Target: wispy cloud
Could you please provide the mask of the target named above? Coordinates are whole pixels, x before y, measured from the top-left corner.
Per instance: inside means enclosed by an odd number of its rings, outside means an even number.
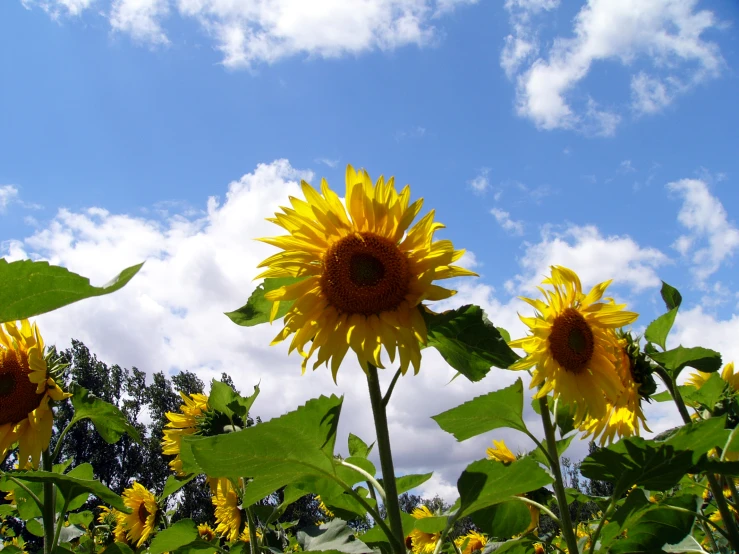
[[[491,213],[495,218],[498,224],[509,234],[519,236],[524,234],[524,225],[522,221],[513,220],[510,216],[510,213],[498,208],[492,208]]]
[[[490,168],[482,168],[477,176],[468,182],[469,185],[473,192],[477,194],[483,194],[487,192],[490,188],[490,182],[489,178]]]

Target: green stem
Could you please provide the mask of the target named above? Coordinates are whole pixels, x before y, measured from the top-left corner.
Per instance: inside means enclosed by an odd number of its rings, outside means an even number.
[[[64,515],[66,512],[68,507],[69,501],[65,498],[62,510],[58,519],[52,545],[52,551],[57,546],[62,529],[64,525]]]
[[[405,540],[400,512],[396,482],[392,457],[386,411],[381,390],[377,368],[371,364],[368,364],[367,377],[369,391],[373,414],[384,486],[386,493],[385,504],[392,533],[397,543],[395,550],[397,554],[406,554],[404,545]]]
[[[709,541],[711,545],[711,549],[713,553],[719,554],[720,552],[719,548],[716,542],[712,532],[708,524],[709,523],[714,524],[710,520],[706,521],[708,518],[703,517],[700,521],[700,523],[706,537]],[[723,530],[720,531],[723,533]]]
[[[250,554],[258,554],[259,550],[257,542],[258,540],[256,530],[256,523],[251,505],[246,510],[249,532],[250,544]]]
[[[384,502],[386,502],[386,495],[384,490],[377,480],[371,474],[359,467],[355,465],[342,460],[341,464],[347,467],[356,471],[366,478],[368,483],[371,483],[380,495]]]
[[[739,552],[739,528],[737,528],[736,521],[723,495],[723,491],[714,474],[707,473],[706,476],[728,535],[728,540],[734,551]],[[671,395],[685,424],[691,424],[692,422],[681,395],[673,379],[662,366],[657,365],[654,370],[662,379]]]
[[[549,462],[550,466],[556,463],[550,454],[547,448],[545,448],[543,444],[538,440],[536,436],[535,436],[526,429],[524,431],[534,442],[543,453]]]
[[[552,465],[551,469],[555,480],[553,484],[556,500],[559,508],[561,523],[560,527],[564,536],[570,554],[579,554],[576,538],[573,529],[562,476],[556,444],[555,430],[551,420],[546,396],[539,398],[541,416],[546,438],[546,441]]]
[[[400,369],[398,369],[395,374],[382,400],[383,407],[386,407],[389,401],[395,386],[398,380],[402,373]]]
[[[53,452],[51,456],[51,463],[53,464],[57,459],[60,453],[63,444],[63,440],[73,425],[78,421],[73,418],[60,434],[58,438]]]
[[[593,554],[595,550],[595,546],[596,544],[602,529],[607,519],[609,518],[616,507],[617,500],[616,495],[616,490],[614,490],[611,500],[605,511],[602,515],[599,522],[597,527],[591,539],[591,544],[589,554]]]
[[[368,488],[370,496],[375,502],[377,505],[377,498],[375,490],[371,482],[367,481]]]
[[[726,483],[731,493],[733,505],[736,507],[739,506],[739,493],[735,485],[732,477],[724,475],[723,479]]]
[[[55,488],[53,482],[45,481],[43,485],[44,498],[43,505],[44,548],[44,554],[51,554],[53,548],[53,544],[55,533]],[[42,453],[42,464],[43,470],[49,472],[53,471],[53,463],[47,447]]]
[[[543,505],[535,501],[522,496],[513,496],[509,499],[520,501],[525,503],[537,507],[541,511],[549,516],[557,525],[562,526],[560,519],[550,509]]]

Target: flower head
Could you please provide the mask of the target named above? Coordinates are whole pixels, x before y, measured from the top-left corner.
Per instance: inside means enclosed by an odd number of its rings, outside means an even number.
[[[289,351],[296,350],[304,357],[303,372],[312,354],[318,353],[313,369],[324,363],[330,365],[335,380],[341,362],[350,348],[355,352],[362,367],[366,370],[369,363],[382,369],[381,350],[385,349],[392,363],[399,354],[401,371],[405,373],[411,363],[418,372],[421,358],[419,342],[425,344],[427,331],[421,310],[422,301],[443,300],[455,292],[433,284],[435,280],[476,274],[451,264],[460,259],[464,251],[455,249],[449,240],[433,241],[433,234],[444,225],[433,221],[433,210],[411,227],[413,221],[421,209],[422,199],[410,204],[410,189],[406,186],[399,194],[395,189],[393,177],[386,182],[382,176],[374,185],[366,171],[357,172],[349,165],[346,172],[346,196],[344,204],[323,179],[320,193],[305,182],[300,183],[306,200],[290,197],[292,208],[285,207],[270,220],[288,231],[287,235],[260,239],[284,251],[265,259],[258,267],[269,267],[258,278],[301,277],[299,282],[268,292],[264,298],[273,302],[272,319],[277,315],[280,301],[295,301],[284,318],[284,327],[274,340],[273,345],[293,335]]]
[[[525,298],[521,298],[536,309],[535,317],[519,317],[531,330],[531,336],[509,342],[510,347],[523,349],[527,355],[509,368],[515,370],[535,368],[530,388],[542,387],[534,396],[539,399],[551,392],[554,398],[560,398],[562,403],[575,407],[575,424],[580,425],[587,414],[596,419],[604,418],[608,410],[608,402],[614,403],[624,388],[615,367],[616,359],[613,353],[616,338],[614,330],[632,322],[639,316],[635,313],[626,311],[610,299],[599,303],[610,281],[596,285],[586,295],[582,290],[579,278],[573,271],[561,266],[551,266],[551,276],[543,281],[543,285],[550,285],[553,290],[539,289],[547,301]]]
[[[427,533],[415,528],[409,535],[411,542],[411,549],[414,554],[433,554],[436,544],[441,537],[441,533]],[[414,509],[411,514],[414,518],[419,519],[433,517],[433,513],[424,505],[420,505]]]
[[[734,368],[734,362],[730,362],[725,365],[721,373],[721,378],[730,386],[732,391],[739,392],[739,373],[735,373]],[[691,385],[699,389],[708,381],[712,374],[698,370],[689,376],[685,383],[687,385]]]
[[[239,541],[247,543],[249,543],[251,539],[250,536],[250,529],[248,524],[247,524],[239,537]],[[262,533],[257,529],[256,533],[257,539],[261,539],[262,537]]]
[[[199,537],[204,540],[209,542],[215,539],[216,536],[215,531],[208,523],[198,524],[197,529]]]
[[[129,541],[139,547],[153,534],[155,530],[158,511],[156,497],[138,482],[134,482],[130,488],[125,489],[122,495],[124,504],[133,511],[129,514],[117,512],[117,526],[124,530]]]
[[[487,538],[483,535],[475,531],[471,531],[467,534],[459,537],[455,540],[455,544],[462,554],[472,554],[473,552],[481,550],[487,542]]]
[[[233,541],[238,538],[241,527],[242,518],[239,497],[231,482],[226,479],[219,479],[217,483],[215,493],[212,498],[212,502],[215,508],[216,527],[215,531],[221,536],[226,537],[228,541]]]
[[[180,453],[182,436],[198,433],[198,424],[204,413],[208,411],[208,398],[202,394],[187,395],[180,392],[184,404],[180,406],[180,413],[167,412],[166,416],[169,421],[165,427],[162,444],[162,453],[166,455],[175,455],[174,459],[169,462],[170,467],[179,476],[184,475]]]
[[[325,515],[332,518],[336,516],[335,515],[327,506],[323,501],[320,496],[321,495],[316,495],[316,500],[320,502],[319,503],[318,509]]]
[[[508,449],[503,440],[499,441],[493,440],[494,448],[488,448],[486,452],[488,459],[493,460],[507,464],[516,461],[516,456]]]
[[[34,468],[38,467],[42,451],[48,447],[51,438],[53,422],[53,413],[49,404],[50,400],[60,401],[70,396],[57,385],[51,374],[48,357],[44,355],[44,343],[35,323],[31,325],[26,319],[19,322],[7,322],[0,325],[0,463],[17,442],[19,446],[18,459],[20,468],[24,469],[29,465]]]

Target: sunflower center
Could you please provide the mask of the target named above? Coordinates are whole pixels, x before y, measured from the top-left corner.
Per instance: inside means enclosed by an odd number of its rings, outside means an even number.
[[[28,377],[30,370],[25,353],[0,349],[0,426],[10,423],[15,424],[26,418],[28,414],[37,408],[44,394],[36,394],[36,384],[32,383]]]
[[[550,351],[553,357],[564,369],[573,373],[579,373],[586,368],[592,357],[594,349],[594,338],[592,330],[583,316],[573,308],[567,308],[554,320],[549,338]]]
[[[342,238],[329,248],[324,258],[324,270],[321,280],[321,287],[330,304],[343,313],[368,315],[395,310],[403,301],[408,291],[410,276],[407,257],[393,241],[369,232],[362,232]]]
[[[147,521],[148,516],[150,515],[148,511],[144,502],[142,502],[139,507],[138,510],[138,516],[140,521],[145,525]]]

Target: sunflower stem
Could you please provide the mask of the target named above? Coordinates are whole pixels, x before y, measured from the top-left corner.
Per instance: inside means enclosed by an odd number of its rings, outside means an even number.
[[[396,546],[396,554],[405,554],[405,539],[403,531],[395,476],[391,450],[386,411],[379,380],[377,369],[373,364],[368,364],[367,379],[375,426],[384,488],[386,493],[385,504],[391,530],[397,542]]]
[[[385,492],[383,488],[379,483],[371,474],[359,467],[355,465],[342,460],[340,464],[356,471],[366,478],[368,483],[369,484],[373,485],[382,498],[383,502],[386,502],[386,496]]]
[[[52,551],[57,546],[62,529],[64,525],[64,515],[66,512],[68,507],[69,501],[65,498],[63,507],[59,518],[57,522],[56,529],[52,545]]]
[[[398,380],[402,373],[400,369],[398,369],[395,374],[382,400],[383,407],[386,407],[389,401],[395,386]]]
[[[706,477],[715,500],[727,533],[729,542],[735,552],[739,552],[739,528],[737,528],[736,521],[724,497],[722,488],[714,474],[707,473]],[[688,412],[683,399],[673,377],[660,365],[656,364],[654,370],[661,378],[672,397],[685,424],[691,424],[692,420]]]
[[[256,526],[254,514],[251,505],[246,510],[249,532],[250,544],[250,554],[258,554],[259,550],[257,542],[258,540],[256,530]]]
[[[556,524],[560,526],[562,525],[560,519],[550,509],[543,505],[533,500],[527,498],[523,496],[512,496],[508,499],[523,502],[529,505],[534,506],[544,513],[548,515],[554,522]]]
[[[553,484],[556,500],[560,511],[561,527],[570,554],[578,554],[577,541],[573,529],[562,476],[558,452],[557,453],[555,430],[551,420],[546,396],[539,398],[541,416],[546,438],[547,445],[552,463],[551,469],[555,479]]]
[[[49,481],[44,481],[43,486],[44,497],[43,504],[44,547],[44,554],[52,554],[55,532],[55,487],[53,483]],[[42,464],[43,470],[49,472],[53,471],[53,461],[47,447],[42,453]]]
[[[53,452],[51,456],[51,460],[52,464],[56,461],[60,453],[63,444],[63,440],[73,425],[78,422],[73,418],[60,434],[58,438]]]

